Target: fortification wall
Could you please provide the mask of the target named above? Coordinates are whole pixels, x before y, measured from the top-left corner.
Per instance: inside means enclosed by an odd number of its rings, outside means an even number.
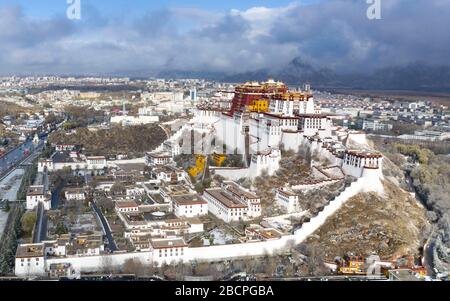
[[[366,185],[366,178],[362,177],[355,181],[326,206],[318,215],[312,218],[309,222],[305,223],[291,235],[284,236],[280,239],[261,242],[257,242],[204,247],[196,248],[187,248],[183,257],[179,257],[178,260],[186,262],[193,261],[210,261],[252,256],[261,256],[283,251],[286,246],[290,244],[298,244],[302,242],[324,224],[327,218],[331,216],[348,200],[363,190]],[[152,252],[140,252],[136,253],[129,253],[97,256],[79,257],[56,258],[46,259],[47,270],[51,263],[70,263],[78,272],[95,272],[105,268],[120,268],[127,260],[132,259],[138,260],[143,264],[163,264],[166,259],[161,259],[154,261]],[[165,263],[172,263],[174,259],[167,259],[171,261]]]
[[[297,230],[291,235],[284,235],[281,239],[262,242],[258,242],[226,245],[195,248],[188,248],[184,260],[187,261],[197,260],[198,261],[205,260],[209,261],[216,260],[228,259],[236,257],[261,256],[281,252],[289,244],[298,244],[302,242],[324,224],[327,218],[331,216],[349,199],[362,191],[365,184],[365,179],[361,178],[354,182],[342,192],[333,200],[318,215],[314,217],[308,222],[303,224],[301,228]]]
[[[92,272],[98,272],[99,270],[111,268],[121,268],[126,261],[130,259],[134,259],[139,261],[143,264],[153,264],[153,252],[140,252],[138,253],[129,253],[117,254],[94,256],[87,256],[79,257],[75,256],[63,258],[49,258],[46,260],[47,268],[52,264],[65,263],[70,263],[75,270],[83,273]]]
[[[216,167],[210,167],[210,171],[214,171],[215,174],[231,180],[236,181],[242,178],[248,177],[249,175],[249,168],[236,168]]]

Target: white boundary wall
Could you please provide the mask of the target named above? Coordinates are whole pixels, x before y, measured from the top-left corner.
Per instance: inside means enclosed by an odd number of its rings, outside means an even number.
[[[348,199],[363,191],[366,182],[364,178],[360,178],[349,186],[316,216],[312,218],[309,222],[303,224],[301,228],[295,231],[295,234],[283,236],[281,239],[269,241],[226,245],[195,248],[188,248],[186,252],[185,261],[197,260],[198,261],[205,260],[209,261],[214,260],[228,259],[236,257],[257,256],[262,256],[268,254],[272,254],[278,251],[282,251],[288,243],[299,244],[312,234],[324,224],[327,218],[334,214]]]
[[[186,248],[184,257],[180,259],[185,262],[194,261],[209,261],[251,256],[261,256],[275,253],[284,249],[288,243],[297,244],[301,243],[323,225],[328,217],[332,216],[348,199],[365,190],[368,181],[364,176],[355,181],[326,206],[318,215],[314,217],[308,222],[303,224],[301,228],[296,230],[294,234],[283,236],[281,239],[261,242],[246,243],[204,247],[194,248]],[[135,253],[129,253],[108,255],[75,257],[57,258],[52,258],[46,259],[46,267],[53,263],[71,263],[75,270],[81,272],[95,272],[107,267],[110,268],[119,268],[129,259],[135,259],[144,264],[162,264],[166,260],[163,258],[154,259],[152,252],[139,252]],[[168,265],[173,259],[168,259]]]
[[[143,264],[153,264],[153,252],[139,252],[137,253],[128,253],[108,255],[92,256],[88,256],[57,258],[52,258],[46,259],[47,268],[54,263],[70,263],[76,271],[83,272],[96,272],[100,271],[104,268],[121,268],[126,261],[130,259],[138,260]]]

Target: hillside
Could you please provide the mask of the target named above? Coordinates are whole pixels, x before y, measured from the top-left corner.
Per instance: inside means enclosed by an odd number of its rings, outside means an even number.
[[[362,193],[350,199],[337,213],[327,220],[325,224],[308,239],[308,243],[323,250],[326,260],[332,260],[337,256],[342,256],[349,252],[358,255],[368,255],[374,252],[382,258],[388,258],[410,254],[419,254],[419,249],[423,244],[423,234],[427,227],[426,210],[408,193],[402,190],[392,183],[384,181],[385,197],[372,193]]]
[[[67,143],[72,144],[82,144],[87,154],[98,155],[107,155],[128,154],[131,156],[143,156],[145,152],[150,151],[157,147],[167,138],[165,132],[157,125],[143,125],[141,126],[128,126],[130,127],[115,126],[110,129],[106,130],[90,131],[86,128],[80,128],[76,129],[75,133],[71,134],[61,131],[51,134],[49,141],[55,144]]]

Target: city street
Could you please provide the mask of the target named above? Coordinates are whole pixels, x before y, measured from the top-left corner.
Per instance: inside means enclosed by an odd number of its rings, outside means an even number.
[[[108,224],[106,220],[106,219],[101,211],[97,206],[95,202],[92,202],[92,207],[95,211],[99,217],[104,229],[105,229],[105,233],[109,243],[108,244],[108,248],[113,252],[117,250],[117,248],[115,242]]]
[[[24,143],[20,145],[0,159],[0,175],[2,174],[8,169],[25,157],[24,151],[27,149],[31,150],[34,146],[32,140],[29,140]]]
[[[40,141],[36,147],[31,140],[26,142],[9,153],[0,160],[0,199],[6,199],[11,202],[15,202],[17,193],[20,187],[23,175],[25,171],[19,164],[29,164],[38,156],[44,145],[44,141],[42,137]],[[3,233],[8,216],[8,213],[0,210],[0,237]],[[24,153],[25,148],[29,148],[30,154],[27,158]]]
[[[17,193],[21,184],[23,173],[24,175],[24,169],[20,168],[17,168],[7,176],[4,179],[0,180],[0,199],[7,199],[11,202],[15,202]],[[0,236],[2,235],[7,219],[8,213],[0,209]]]

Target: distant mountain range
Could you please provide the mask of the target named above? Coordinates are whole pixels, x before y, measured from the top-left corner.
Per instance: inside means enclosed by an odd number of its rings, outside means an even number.
[[[291,85],[300,85],[304,83],[309,83],[316,88],[340,88],[374,90],[406,90],[429,91],[450,92],[450,66],[434,66],[419,62],[409,64],[405,66],[396,66],[379,69],[374,72],[367,74],[360,73],[344,74],[340,74],[328,68],[318,68],[304,61],[300,58],[295,58],[284,68],[279,71],[273,71],[264,69],[255,71],[235,74],[228,74],[216,72],[165,71],[157,74],[158,77],[171,78],[206,78],[212,80],[227,82],[243,82],[252,80],[261,81],[271,78],[282,81]]]

